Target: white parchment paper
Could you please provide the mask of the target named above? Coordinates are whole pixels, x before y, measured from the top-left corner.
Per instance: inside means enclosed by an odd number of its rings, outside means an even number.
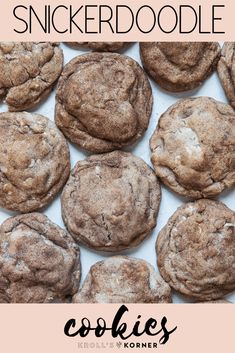
[[[173,94],[162,90],[150,79],[153,91],[154,101],[153,111],[148,129],[143,138],[132,148],[127,149],[144,160],[151,166],[150,155],[149,140],[155,129],[158,120],[160,116],[169,106],[173,104],[179,99],[185,97],[207,96],[212,97],[223,102],[228,102],[216,73],[214,73],[199,89],[189,92],[181,94]],[[144,259],[151,263],[157,271],[155,245],[156,238],[160,230],[167,222],[169,218],[179,206],[183,204],[185,200],[181,198],[169,190],[162,186],[162,199],[158,219],[157,226],[151,236],[141,244],[138,248],[123,252],[121,253],[131,256]],[[111,254],[98,253],[81,246],[81,252],[82,274],[81,285],[91,266],[96,262],[103,259]],[[65,229],[61,215],[60,200],[60,194],[43,212],[54,222]],[[54,118],[55,96],[55,89],[44,102],[31,111],[39,113],[53,120]],[[222,194],[218,199],[225,203],[228,207],[235,211],[235,188]],[[77,161],[85,158],[88,154],[80,150],[75,146],[69,143],[72,168]],[[66,63],[76,56],[86,52],[82,50],[73,49],[61,43],[64,54],[64,61]],[[124,53],[141,63],[139,55],[139,46],[136,42],[128,48]],[[0,223],[15,213],[0,209]],[[186,299],[174,293],[173,300],[176,303],[186,302]],[[0,104],[0,112],[7,111],[7,106],[4,104]],[[235,303],[235,293],[226,297],[231,301]]]

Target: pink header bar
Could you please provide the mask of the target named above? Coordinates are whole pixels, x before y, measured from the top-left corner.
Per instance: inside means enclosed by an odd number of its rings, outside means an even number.
[[[230,41],[235,41],[234,21],[235,5],[234,0],[212,0],[202,1],[173,0],[169,1],[157,0],[127,0],[123,1],[117,0],[55,0],[51,1],[39,0],[10,0],[1,2],[0,18],[1,40],[6,41],[155,41],[215,41],[219,40]]]

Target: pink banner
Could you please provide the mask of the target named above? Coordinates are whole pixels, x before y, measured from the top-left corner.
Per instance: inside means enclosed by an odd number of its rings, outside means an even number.
[[[59,353],[92,352],[145,352],[157,351],[167,353],[189,353],[208,352],[219,353],[223,352],[230,353],[234,352],[234,324],[235,306],[231,304],[156,304],[140,304],[123,306],[119,305],[112,305],[92,304],[88,305],[78,304],[28,305],[12,305],[1,305],[1,318],[0,322],[1,336],[1,348],[5,352],[21,352],[28,353],[55,352]]]
[[[221,40],[234,41],[234,17],[235,5],[233,0],[186,1],[172,0],[168,2],[161,0],[136,1],[128,0],[123,1],[117,0],[102,0],[98,1],[90,0],[63,0],[44,1],[32,0],[12,0],[2,2],[0,14],[1,38],[5,41],[89,41],[152,41],[156,39],[160,41],[205,41]]]

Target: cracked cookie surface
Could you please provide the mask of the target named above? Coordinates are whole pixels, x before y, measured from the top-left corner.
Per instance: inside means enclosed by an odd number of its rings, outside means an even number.
[[[63,64],[63,51],[58,47],[58,43],[44,42],[0,42],[0,100],[5,100],[10,111],[22,111],[33,107],[43,100],[50,92],[54,83],[58,78],[62,70]]]
[[[80,275],[80,262],[79,249],[69,234],[53,223],[44,215],[37,213],[33,213],[12,217],[5,221],[0,227],[0,303],[41,303],[64,302],[71,300],[71,296],[76,293],[79,287]]]
[[[69,139],[83,149],[93,152],[98,153],[111,151],[135,143],[144,133],[147,128],[152,109],[152,93],[150,84],[144,72],[137,62],[127,56],[110,53],[92,53],[84,55],[80,55],[69,62],[64,69],[58,85],[56,97],[57,101],[55,115],[55,120],[57,125],[65,135]]]
[[[157,128],[150,141],[150,146],[152,153],[152,162],[157,175],[160,177],[164,184],[179,194],[185,196],[197,199],[197,198],[212,197],[219,194],[225,189],[235,185],[235,114],[232,108],[228,105],[206,97],[194,98],[181,100],[169,108],[160,118]]]
[[[218,42],[147,42],[145,43],[140,43],[140,49],[143,65],[148,73],[156,82],[160,86],[165,89],[172,92],[180,92],[190,90],[200,86],[203,82],[215,69],[219,59],[221,50]]]
[[[69,179],[63,191],[61,199],[62,205],[62,214],[66,227],[76,241],[96,250],[115,251],[134,247],[140,244],[150,233],[156,225],[156,219],[159,207],[161,195],[160,187],[156,176],[152,169],[142,160],[129,153],[118,151],[105,154],[92,156],[83,161],[79,161],[72,171]]]
[[[158,275],[150,264],[143,260],[131,258],[124,256],[115,256],[99,262],[92,266],[86,278],[80,291],[73,298],[73,302],[78,303],[167,303],[171,302],[171,290],[168,284]]]
[[[49,204],[66,182],[70,172],[70,158],[68,145],[64,137],[52,121],[45,117],[40,115],[23,112],[10,112],[5,113],[0,113],[0,206],[13,211],[28,212],[39,209]]]
[[[115,52],[123,50],[129,43],[125,42],[66,42],[64,43],[74,48],[78,48],[90,49],[94,51],[100,51]]]
[[[219,77],[223,87],[228,99],[229,99],[231,105],[235,110],[235,43],[233,42],[228,42],[223,45],[221,56],[220,60],[218,64],[218,71]]]
[[[158,260],[158,266],[163,279],[173,288],[182,294],[200,301],[207,301],[218,299],[235,290],[235,213],[223,204],[221,202],[209,200],[200,200],[184,205],[177,210],[169,220],[167,224],[161,231],[158,236],[156,244],[156,248]]]

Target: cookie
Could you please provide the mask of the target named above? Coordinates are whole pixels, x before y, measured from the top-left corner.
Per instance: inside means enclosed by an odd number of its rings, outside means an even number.
[[[140,44],[140,49],[143,66],[148,73],[156,82],[162,88],[171,92],[181,92],[194,89],[200,86],[215,69],[219,59],[221,50],[219,44],[216,42],[147,42]]]
[[[92,266],[86,278],[80,291],[73,298],[73,303],[167,303],[171,302],[171,289],[155,271],[153,267],[150,264],[143,260],[125,257],[126,256],[115,256],[99,262]]]
[[[161,195],[160,188],[156,175],[152,170],[144,161],[130,153],[115,151],[110,153],[101,155],[95,155],[77,163],[71,173],[71,175],[62,193],[62,215],[67,229],[77,242],[96,250],[113,251],[117,251],[137,246],[148,236],[156,225],[156,219],[159,207]]]
[[[152,153],[152,162],[157,175],[160,177],[163,183],[179,194],[185,196],[195,199],[200,198],[213,197],[235,184],[235,114],[232,108],[228,105],[206,97],[200,97],[181,100],[169,108],[160,118],[157,128],[150,141],[150,145]]]
[[[63,64],[63,51],[58,47],[58,43],[44,42],[0,42],[0,101],[5,100],[10,111],[22,111],[33,107],[43,100],[48,95],[52,89],[53,85],[60,75]]]
[[[6,113],[0,113],[0,206],[9,210],[24,212],[29,212],[40,209],[50,203],[64,185],[68,178],[70,171],[70,158],[68,145],[63,135],[57,128],[54,123],[45,117],[37,114],[32,114],[24,112],[10,112]]]
[[[182,294],[199,301],[208,301],[218,299],[235,290],[235,213],[220,202],[206,199],[186,204],[177,209],[167,224],[161,231],[158,236],[156,246],[159,270],[164,280],[174,289]]]
[[[153,98],[150,85],[145,74],[137,62],[126,56],[118,54],[108,53],[91,53],[86,55],[81,55],[75,58],[66,65],[59,81],[56,98],[57,98],[55,117],[56,124],[69,139],[83,149],[96,153],[107,152],[135,143],[144,133],[148,126],[149,120],[151,114]]]
[[[228,98],[232,107],[235,109],[235,43],[233,42],[228,42],[223,45],[222,54],[221,52],[221,57],[218,64],[218,72],[221,83]]]
[[[76,48],[81,49],[90,49],[94,51],[116,52],[120,51],[124,49],[128,46],[129,43],[125,42],[67,42],[64,44],[66,44],[76,49]]]
[[[32,213],[9,218],[0,227],[0,303],[40,303],[67,302],[71,296],[77,292],[79,286],[80,276],[80,266],[79,249],[69,234],[53,223],[44,215],[37,213]]]

